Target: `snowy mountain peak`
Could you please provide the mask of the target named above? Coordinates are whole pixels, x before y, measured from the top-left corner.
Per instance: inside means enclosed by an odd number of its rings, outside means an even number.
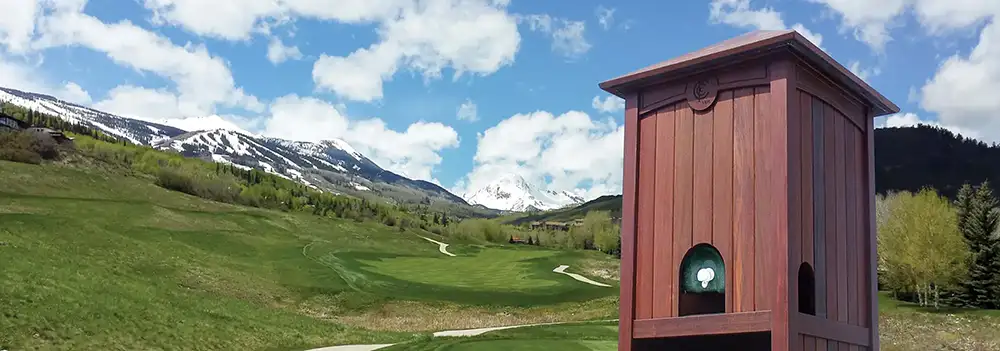
[[[565,191],[540,190],[531,184],[521,176],[516,174],[507,174],[498,178],[489,184],[475,191],[469,193],[465,198],[467,202],[474,205],[478,204],[493,209],[510,211],[549,210],[584,203],[583,199]]]
[[[258,137],[258,135],[245,130],[234,123],[227,120],[217,115],[209,115],[211,116],[195,117],[175,118],[164,120],[160,124],[169,125],[187,131],[197,131],[223,129],[238,132],[250,136]]]

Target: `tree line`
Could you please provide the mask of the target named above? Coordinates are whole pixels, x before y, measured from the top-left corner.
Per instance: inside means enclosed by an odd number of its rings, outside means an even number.
[[[1000,220],[1000,205],[987,181],[975,186],[965,184],[958,190],[954,202],[928,187],[915,193],[905,191],[876,196],[876,219],[878,250],[877,270],[880,288],[892,292],[897,298],[917,302],[923,305],[996,309],[1000,308],[1000,238],[997,231]]]

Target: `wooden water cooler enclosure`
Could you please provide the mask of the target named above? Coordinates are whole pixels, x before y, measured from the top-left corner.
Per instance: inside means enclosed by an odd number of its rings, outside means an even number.
[[[843,351],[878,350],[873,177],[873,117],[899,112],[896,106],[795,31],[757,31],[600,84],[601,88],[626,100],[621,295],[619,350],[836,350]]]

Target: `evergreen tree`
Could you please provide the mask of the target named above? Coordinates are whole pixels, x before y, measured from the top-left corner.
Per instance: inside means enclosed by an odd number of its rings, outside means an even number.
[[[1000,307],[1000,244],[994,234],[1000,221],[1000,213],[997,208],[998,202],[993,195],[988,182],[984,182],[975,188],[964,186],[960,189],[957,199],[959,228],[971,252],[968,275],[962,283],[959,300],[964,306],[982,308],[995,308]]]
[[[529,245],[534,245],[534,241],[532,237],[530,235],[527,243]]]

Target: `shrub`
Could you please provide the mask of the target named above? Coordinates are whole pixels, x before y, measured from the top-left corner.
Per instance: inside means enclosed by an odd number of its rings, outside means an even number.
[[[159,169],[156,173],[156,185],[164,188],[197,196],[194,187],[194,182],[192,178],[176,169],[166,167]]]
[[[51,137],[47,135],[37,134],[31,136],[31,150],[39,155],[42,159],[53,160],[60,158],[59,144]]]
[[[33,150],[32,145],[33,136],[28,133],[20,132],[0,131],[0,159],[10,161],[24,163],[39,164],[43,157]]]

